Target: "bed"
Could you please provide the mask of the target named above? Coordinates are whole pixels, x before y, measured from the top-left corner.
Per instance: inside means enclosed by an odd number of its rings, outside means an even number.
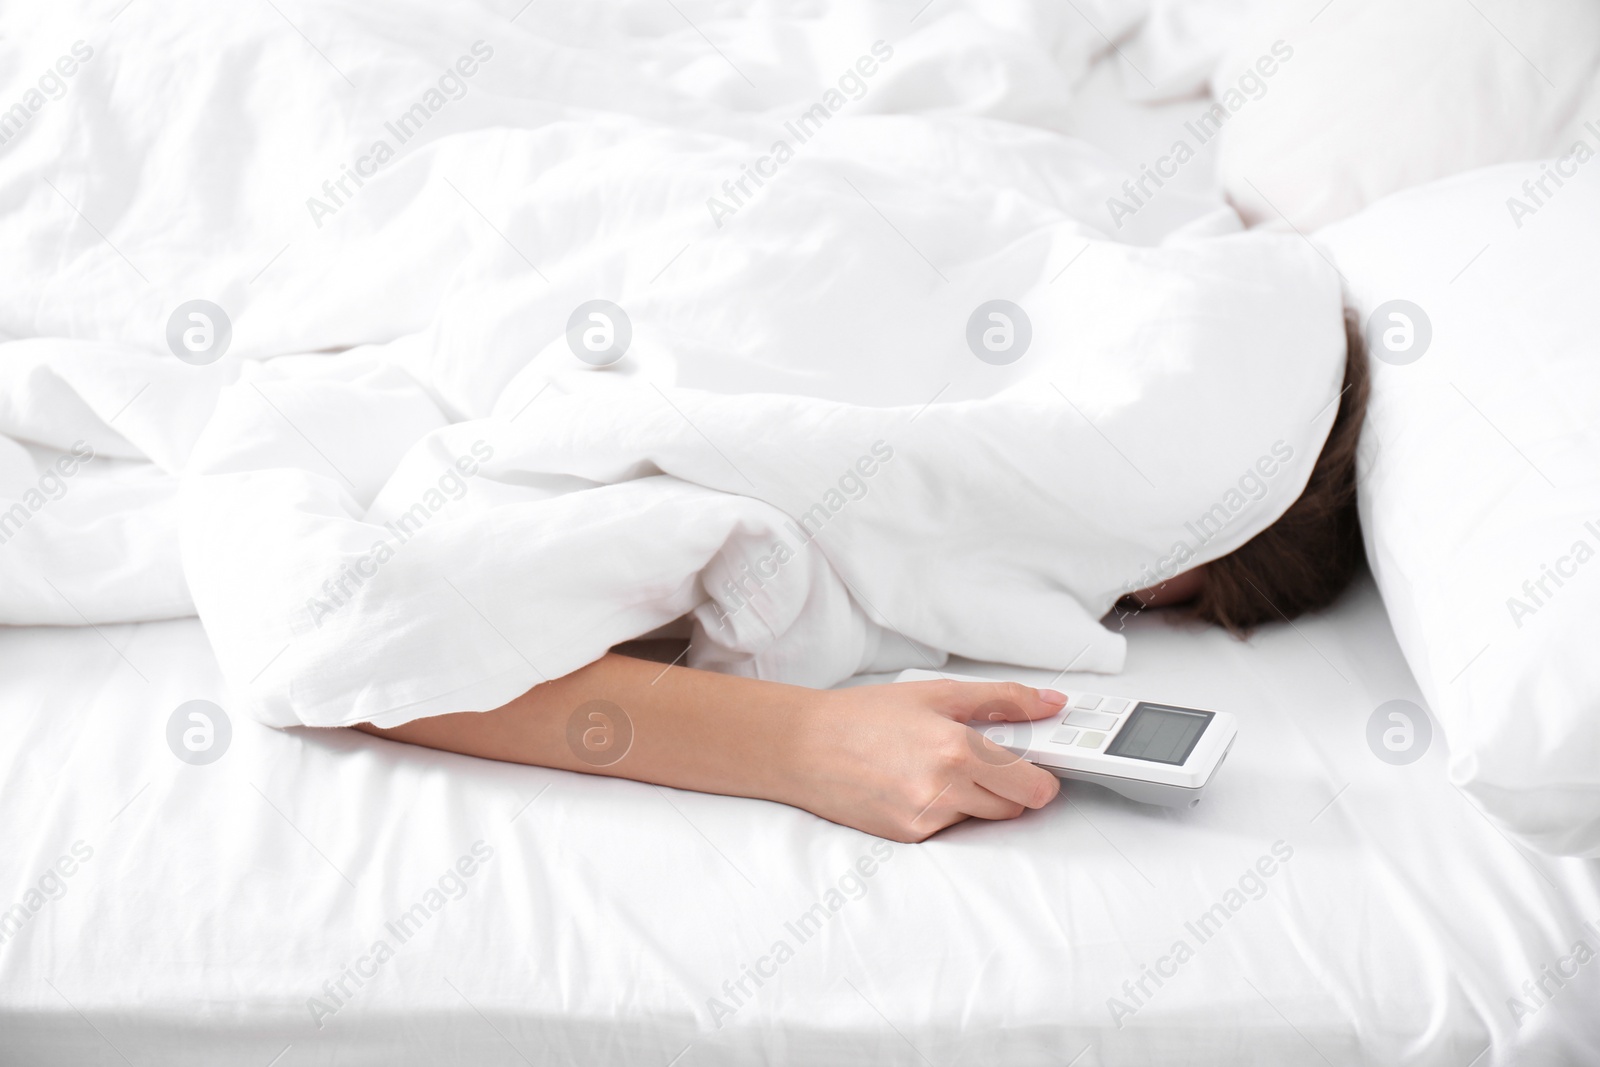
[[[1444,779],[1442,745],[1401,766],[1380,759],[1367,741],[1369,719],[1387,701],[1419,699],[1370,582],[1327,613],[1241,642],[1152,615],[1129,619],[1129,669],[1114,679],[1070,674],[1058,683],[1234,711],[1240,738],[1206,799],[1187,812],[1141,807],[1095,787],[1070,785],[1056,802],[1011,824],[963,824],[920,845],[892,845],[781,806],[433,753],[342,731],[277,731],[237,718],[224,757],[204,767],[180,763],[166,745],[166,720],[186,700],[224,700],[203,632],[194,620],[96,629],[14,629],[0,635],[6,729],[0,733],[0,852],[7,856],[4,903],[19,901],[63,856],[90,853],[0,949],[0,1059],[7,1063],[737,1064],[755,1062],[838,1064],[1573,1064],[1600,1058],[1595,968],[1572,960],[1575,942],[1596,943],[1600,873],[1593,861],[1539,857],[1508,842]],[[960,671],[1049,684],[1050,675],[961,662]]]
[[[1119,675],[1058,674],[956,659],[949,670],[1231,710],[1240,720],[1239,740],[1204,801],[1187,811],[1146,808],[1091,786],[1069,784],[1057,802],[1008,824],[961,824],[920,845],[890,844],[783,806],[441,754],[342,730],[272,729],[235,713],[220,759],[198,766],[175,757],[170,720],[189,701],[230,702],[207,636],[197,620],[0,629],[0,1064],[654,1064],[667,1067],[765,1062],[830,1065],[1401,1064],[1463,1066],[1600,1063],[1600,861],[1542,856],[1501,833],[1445,776],[1446,753],[1369,577],[1331,610],[1241,641],[1152,613],[1126,618],[1127,668]],[[1117,55],[1097,62],[1060,122],[1134,168],[1153,158],[1196,103],[1130,104]],[[1206,151],[1169,194],[1192,215],[1222,201]],[[1381,740],[1398,713],[1410,732],[1400,757]]]

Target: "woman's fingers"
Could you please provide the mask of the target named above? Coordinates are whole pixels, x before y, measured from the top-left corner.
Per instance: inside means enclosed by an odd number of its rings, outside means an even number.
[[[1043,807],[1059,793],[1059,783],[1055,776],[991,743],[975,731],[965,727],[950,726],[951,732],[940,745],[938,778],[929,784],[910,825],[913,830],[927,835],[967,816],[988,819],[1012,819],[1026,809]]]
[[[912,840],[919,841],[957,822],[963,821],[969,817],[957,803],[963,795],[953,780],[907,821],[908,835]]]
[[[1009,820],[1017,817],[1026,809],[1025,805],[998,795],[975,783],[971,783],[961,790],[962,796],[956,803],[961,811],[968,816],[990,820]]]
[[[1042,808],[1060,793],[1060,780],[1048,771],[1000,749],[1010,758],[1009,762],[993,761],[983,758],[975,752],[972,757],[969,772],[974,785],[1000,798],[1027,808]]]
[[[951,783],[933,801],[911,818],[909,825],[911,836],[921,839],[958,822],[971,818],[990,820],[1007,820],[1015,818],[1027,809],[1025,805],[998,795],[972,781]]]
[[[1009,802],[1039,809],[1059,794],[1060,782],[1052,773],[1030,763],[985,737],[982,732],[988,724],[1007,722],[1026,722],[1059,714],[1067,698],[1054,690],[1036,689],[1013,682],[981,683],[953,682],[931,682],[931,686],[954,686],[938,691],[932,703],[936,710],[954,719],[972,723],[965,736],[968,757],[961,762],[960,773],[981,788]]]
[[[1067,699],[1064,694],[1048,689],[1037,689],[1014,682],[965,682],[951,679],[908,684],[926,688],[928,706],[948,717],[960,721],[1023,721],[1039,719],[1059,714]]]

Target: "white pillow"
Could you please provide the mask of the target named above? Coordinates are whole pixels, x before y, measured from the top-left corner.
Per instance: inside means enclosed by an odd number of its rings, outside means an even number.
[[[1585,157],[1495,166],[1401,193],[1315,235],[1346,278],[1348,304],[1361,315],[1373,353],[1373,394],[1361,445],[1359,495],[1367,552],[1402,649],[1451,747],[1450,777],[1504,829],[1540,849],[1560,854],[1600,855],[1600,335],[1595,326],[1600,274],[1600,137],[1590,136]]]
[[[1600,126],[1600,4],[1590,0],[1405,0],[1294,0],[1285,4],[1258,5],[1213,76],[1212,93],[1228,109],[1218,140],[1217,174],[1232,201],[1251,225],[1283,216],[1304,232],[1345,217],[1391,193],[1489,164],[1561,154],[1589,120]],[[1271,77],[1249,77],[1260,58],[1270,58]]]

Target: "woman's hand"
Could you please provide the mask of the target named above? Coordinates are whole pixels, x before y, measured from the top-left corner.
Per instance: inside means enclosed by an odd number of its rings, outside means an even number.
[[[968,721],[1026,721],[1058,715],[1066,698],[1050,690],[1038,690],[1015,683],[974,683],[943,680],[871,686],[818,692],[796,725],[783,795],[774,797],[835,822],[901,842],[919,842],[942,828],[968,818],[1012,819],[1026,809],[1043,807],[1059,793],[1059,780],[1048,771],[1024,761],[963,724]]]
[[[824,691],[656,663],[613,654],[563,677],[537,686],[507,705],[488,711],[433,716],[385,730],[362,723],[358,729],[396,740],[486,758],[634,779],[688,789],[774,800],[803,808],[831,821],[902,842],[914,842],[965,818],[1007,819],[1048,803],[1060,789],[1054,775],[1013,755],[963,724],[969,721],[1026,721],[1056,715],[1066,700],[1061,694],[1010,683],[927,681]],[[605,748],[589,750],[590,726],[603,711]]]

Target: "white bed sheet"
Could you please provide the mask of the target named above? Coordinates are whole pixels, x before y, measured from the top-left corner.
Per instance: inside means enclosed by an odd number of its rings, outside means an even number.
[[[1206,800],[1184,813],[1141,807],[1090,786],[1069,785],[1059,801],[1010,824],[966,823],[917,846],[898,845],[807,940],[785,926],[825,897],[877,840],[782,806],[429,752],[345,731],[275,731],[235,716],[231,749],[209,767],[183,764],[166,748],[165,722],[183,700],[227,701],[198,623],[0,631],[0,908],[19,901],[77,841],[93,853],[0,949],[0,1063],[23,1064],[704,1064],[1405,1064],[1576,1063],[1600,1061],[1600,964],[1588,963],[1518,1027],[1507,1001],[1600,928],[1600,863],[1529,856],[1508,843],[1446,782],[1440,744],[1408,767],[1380,762],[1366,746],[1367,718],[1384,700],[1419,698],[1369,581],[1330,614],[1267,630],[1247,644],[1152,617],[1130,620],[1129,670],[1117,678],[1065,677],[1063,684],[1234,711],[1241,736]],[[479,841],[493,853],[403,944],[386,928]],[[1293,855],[1203,944],[1187,928],[1280,841]],[[318,1027],[309,1003],[382,937],[395,951]],[[1123,989],[1182,938],[1194,954],[1138,1004]],[[724,987],[784,940],[792,954],[742,1004]],[[1002,676],[1006,668],[957,663],[962,671]],[[1137,1008],[1116,1025],[1109,997]],[[736,1011],[714,1020],[712,996]]]

